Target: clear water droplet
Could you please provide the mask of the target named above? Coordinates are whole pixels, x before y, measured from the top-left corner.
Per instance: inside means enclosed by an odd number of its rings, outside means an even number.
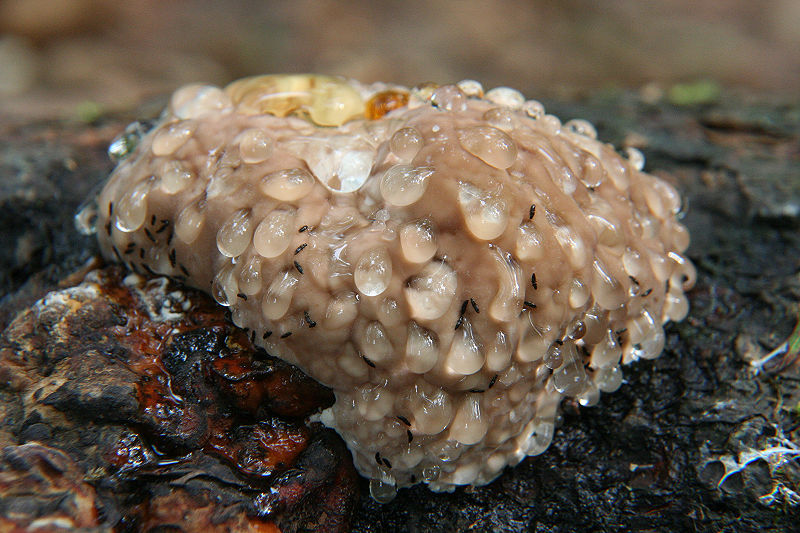
[[[425,192],[429,179],[434,173],[434,168],[426,166],[418,167],[410,165],[395,165],[386,171],[380,181],[381,194],[388,203],[397,206],[408,206],[419,200]]]
[[[517,148],[513,140],[503,131],[490,126],[474,126],[460,131],[458,136],[461,146],[468,152],[493,167],[501,170],[510,167],[517,158]]]
[[[508,87],[497,87],[488,91],[485,96],[486,99],[494,103],[508,107],[512,109],[520,109],[525,101],[524,96],[518,91]]]
[[[389,503],[396,497],[397,489],[395,484],[385,482],[379,479],[374,478],[370,480],[369,486],[370,494],[374,500],[380,503]]]
[[[388,251],[383,247],[378,247],[367,251],[360,257],[354,271],[354,282],[358,291],[367,296],[376,296],[381,294],[387,289],[392,277],[392,263]]]
[[[144,121],[136,121],[129,124],[124,131],[111,142],[108,149],[108,154],[112,161],[118,163],[132,153],[136,148],[142,139],[152,127],[152,123]]]
[[[256,128],[245,130],[240,136],[239,141],[239,149],[241,158],[244,163],[251,164],[255,164],[260,163],[268,159],[272,154],[274,150],[274,141],[263,131]]]

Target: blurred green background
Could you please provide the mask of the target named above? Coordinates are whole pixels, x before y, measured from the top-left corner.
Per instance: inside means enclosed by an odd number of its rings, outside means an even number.
[[[800,93],[800,0],[668,0],[656,1],[528,0],[355,1],[307,0],[287,1],[135,0],[0,0],[0,117],[23,119],[76,116],[89,110],[108,111],[128,110],[191,80],[223,83],[251,73],[316,72],[344,75],[367,81],[383,80],[410,85],[425,81],[445,82],[474,77],[487,86],[510,85],[533,97],[573,98],[599,88],[620,87],[646,91],[657,99],[676,84],[697,81],[769,94],[795,95]]]

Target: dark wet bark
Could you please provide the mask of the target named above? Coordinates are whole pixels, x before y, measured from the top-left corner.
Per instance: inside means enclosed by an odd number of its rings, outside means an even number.
[[[332,393],[288,365],[253,347],[247,332],[231,326],[221,308],[204,295],[160,279],[148,281],[137,276],[127,277],[121,266],[92,271],[81,285],[55,292],[20,314],[0,337],[0,409],[5,409],[0,425],[0,530],[31,528],[53,522],[43,530],[66,530],[63,526],[129,531],[177,527],[186,531],[277,531],[347,531],[357,495],[356,475],[348,451],[332,431],[304,421],[305,417],[333,403]]]

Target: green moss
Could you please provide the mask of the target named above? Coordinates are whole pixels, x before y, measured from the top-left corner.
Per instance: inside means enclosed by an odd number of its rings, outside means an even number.
[[[75,117],[81,122],[89,124],[93,123],[101,117],[104,111],[103,107],[100,103],[92,101],[84,101],[77,105],[75,109]]]
[[[712,103],[718,100],[721,94],[721,89],[718,83],[711,80],[700,80],[692,82],[676,84],[669,88],[667,98],[670,103],[680,106],[686,106]]]

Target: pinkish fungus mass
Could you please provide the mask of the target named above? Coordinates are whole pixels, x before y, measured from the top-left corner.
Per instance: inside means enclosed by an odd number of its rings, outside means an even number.
[[[683,255],[690,238],[676,217],[682,201],[673,186],[641,171],[644,158],[633,149],[625,159],[595,137],[594,127],[580,119],[564,124],[515,90],[503,87],[485,92],[477,81],[410,89],[311,75],[249,77],[223,88],[195,85],[178,89],[157,125],[132,148],[130,134],[111,146],[121,160],[96,201],[96,226],[102,253],[136,270],[176,278],[210,293],[267,351],[299,367],[335,392],[336,403],[318,417],[342,436],[377,500],[388,501],[398,488],[421,482],[440,492],[465,484],[485,484],[527,456],[542,453],[552,440],[559,402],[567,395],[588,406],[621,385],[620,363],[657,357],[664,347],[664,322],[681,320],[689,310],[684,291],[694,283],[694,268]]]

